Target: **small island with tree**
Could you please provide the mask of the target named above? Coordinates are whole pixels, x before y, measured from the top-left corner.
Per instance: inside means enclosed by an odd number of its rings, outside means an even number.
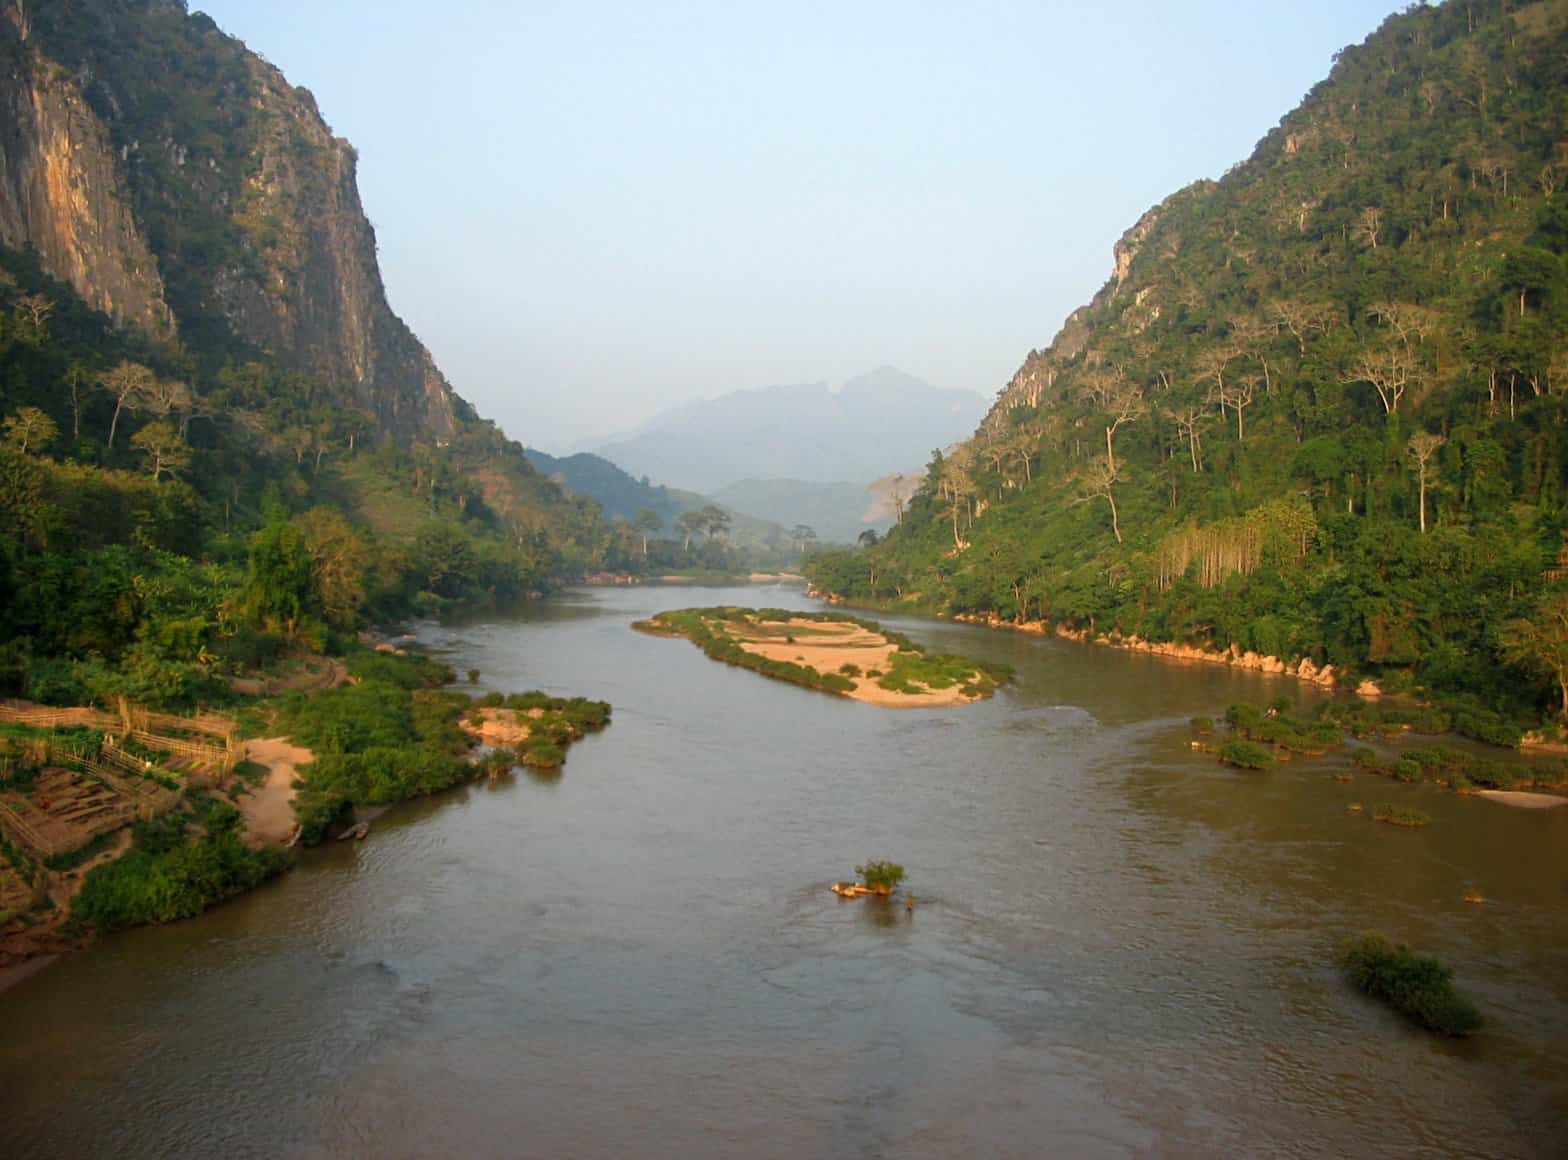
[[[709,657],[791,683],[886,707],[936,707],[969,703],[989,696],[1012,675],[1007,666],[951,654],[928,653],[907,638],[871,622],[842,614],[721,606],[663,612],[632,627],[650,635],[683,637],[698,645]]]

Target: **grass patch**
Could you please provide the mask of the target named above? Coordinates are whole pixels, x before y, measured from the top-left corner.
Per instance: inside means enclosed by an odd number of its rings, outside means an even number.
[[[1484,1018],[1474,1004],[1453,986],[1453,970],[1432,956],[1420,954],[1377,933],[1369,932],[1352,941],[1340,952],[1339,961],[1349,980],[1365,993],[1386,1002],[1427,1029],[1450,1036],[1468,1036],[1481,1027]]]

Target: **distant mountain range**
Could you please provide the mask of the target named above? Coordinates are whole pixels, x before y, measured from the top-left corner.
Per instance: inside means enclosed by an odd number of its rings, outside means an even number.
[[[816,484],[866,483],[893,472],[917,469],[928,460],[931,450],[968,436],[984,416],[992,401],[973,391],[939,388],[889,366],[849,380],[835,393],[824,382],[736,391],[715,399],[694,401],[665,411],[630,433],[591,448],[635,476],[644,476],[711,495],[741,480],[787,479]]]

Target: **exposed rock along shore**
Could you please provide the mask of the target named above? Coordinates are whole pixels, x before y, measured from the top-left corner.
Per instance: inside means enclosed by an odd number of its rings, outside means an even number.
[[[1267,674],[1291,677],[1327,689],[1339,687],[1339,680],[1332,664],[1320,666],[1305,656],[1288,662],[1276,656],[1259,654],[1233,645],[1227,650],[1212,650],[1178,643],[1147,640],[1138,636],[1075,630],[1060,624],[1052,626],[1042,621],[1014,622],[995,617],[984,617],[968,614],[955,614],[950,618],[958,621],[1040,635],[1054,634],[1065,639],[1100,644],[1179,660],[1223,665]],[[1360,696],[1379,697],[1383,693],[1373,681],[1362,681],[1355,690]]]
[[[1286,662],[1275,656],[1259,654],[1233,645],[1227,650],[1212,650],[1171,642],[1152,641],[1133,635],[1075,630],[1060,624],[1054,626],[1040,620],[1019,622],[996,617],[971,614],[952,614],[948,619],[966,623],[1042,636],[1053,634],[1066,639],[1137,651],[1177,660],[1221,665],[1296,679],[1328,690],[1341,686],[1333,664],[1319,666],[1309,658],[1304,657]],[[1368,698],[1379,698],[1384,694],[1375,682],[1363,679],[1353,690],[1357,695]],[[807,595],[833,605],[847,604],[842,597],[816,589],[813,585]]]

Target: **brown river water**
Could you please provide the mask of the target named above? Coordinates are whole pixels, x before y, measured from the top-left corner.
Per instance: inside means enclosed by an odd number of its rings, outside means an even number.
[[[396,809],[367,840],[308,852],[295,873],[197,920],[115,936],[0,994],[0,1157],[517,1156],[533,1157],[1554,1156],[1568,1155],[1568,809],[1527,811],[1364,775],[1337,783],[1343,754],[1243,775],[1190,750],[1187,719],[1242,699],[1321,696],[1276,679],[944,622],[886,618],[924,644],[1011,662],[1018,681],[990,701],[951,710],[891,711],[790,687],[710,661],[685,641],[639,636],[627,624],[654,611],[702,602],[811,607],[796,588],[576,590],[508,620],[418,628],[423,641],[459,669],[482,668],[484,689],[542,688],[612,701],[611,728],[574,746],[560,776],[516,775]],[[1435,1039],[1345,987],[1331,961],[1340,940],[1371,927],[1445,958],[1488,1015],[1488,1029],[1464,1044]],[[837,899],[826,887],[869,855],[904,862],[918,907]],[[1427,830],[1401,831],[1346,812],[1349,802],[1414,804],[1434,817]]]

